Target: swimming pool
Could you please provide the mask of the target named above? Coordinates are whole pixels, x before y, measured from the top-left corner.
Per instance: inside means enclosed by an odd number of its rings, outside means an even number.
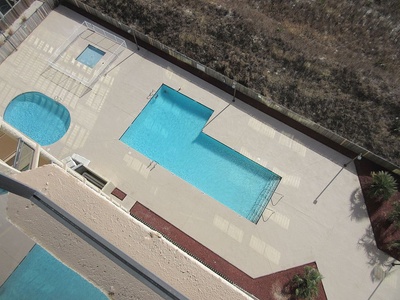
[[[86,65],[91,68],[93,68],[105,54],[106,52],[103,51],[91,45],[88,45],[85,49],[76,59],[78,61]]]
[[[95,300],[109,299],[101,291],[78,274],[63,264],[41,247],[36,244],[24,259],[0,288],[0,299],[15,300],[22,300],[27,299],[31,300],[48,299],[66,300],[75,299],[97,299]]]
[[[281,177],[251,160],[202,132],[203,128],[214,111],[163,84],[146,106],[122,136],[120,140],[134,149],[140,152],[215,199],[256,224],[280,181]]]
[[[62,138],[67,131],[70,125],[70,115],[68,110],[61,104],[41,93],[37,92],[27,92],[15,97],[8,105],[4,114],[4,120],[41,145],[50,145]]]

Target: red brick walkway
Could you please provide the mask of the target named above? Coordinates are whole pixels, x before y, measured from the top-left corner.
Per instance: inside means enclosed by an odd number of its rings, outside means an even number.
[[[295,274],[303,273],[304,266],[300,266],[287,270],[257,278],[252,278],[203,245],[198,242],[153,212],[138,202],[136,202],[130,211],[131,215],[162,235],[178,247],[230,282],[260,299],[270,300],[275,299],[274,294],[281,292],[283,287],[288,283]],[[318,300],[322,300],[327,299],[321,283],[320,287]],[[309,263],[310,266],[316,267],[316,263]]]

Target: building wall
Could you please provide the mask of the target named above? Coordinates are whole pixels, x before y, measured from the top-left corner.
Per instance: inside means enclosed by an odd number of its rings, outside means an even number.
[[[190,299],[247,299],[246,295],[213,273],[169,242],[134,219],[107,200],[102,197],[57,166],[49,165],[33,170],[14,175],[16,179],[39,191],[68,213],[85,224],[89,230],[95,232],[123,253],[127,255],[171,286]],[[12,222],[35,241],[63,262],[99,287],[107,294],[112,293],[114,299],[162,299],[157,294],[126,271],[90,245],[87,240],[82,239],[29,200],[11,194],[8,206],[8,217]]]

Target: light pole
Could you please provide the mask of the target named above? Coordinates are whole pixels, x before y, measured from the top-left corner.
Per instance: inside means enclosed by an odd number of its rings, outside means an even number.
[[[129,29],[127,32],[130,34],[132,34],[134,38],[135,44],[136,42],[137,50],[140,50],[140,48],[139,48],[135,33],[134,30],[132,33],[132,29]]]
[[[232,88],[234,89],[233,92],[233,97],[232,102],[235,102],[236,90],[236,84],[238,83],[234,82],[233,81]]]
[[[332,183],[347,166],[349,164],[355,160],[360,160],[362,159],[362,155],[361,153],[355,157],[351,160],[343,165],[343,166],[339,171],[332,179],[327,185],[320,193],[313,202],[315,204],[317,204],[319,198]]]
[[[349,164],[357,159],[357,160],[361,160],[362,158],[362,153],[359,154],[351,160],[343,165],[344,168],[348,166]]]
[[[379,283],[373,291],[372,293],[367,300],[371,300],[374,295],[380,286],[383,282],[386,277],[390,272],[393,267],[397,265],[400,265],[400,263],[392,262],[390,265],[389,269],[386,270],[383,277],[380,281]]]

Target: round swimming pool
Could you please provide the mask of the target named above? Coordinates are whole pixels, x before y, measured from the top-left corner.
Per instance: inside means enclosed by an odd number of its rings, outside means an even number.
[[[70,113],[64,106],[45,95],[38,92],[28,92],[15,97],[8,105],[4,114],[4,120],[41,145],[50,145],[62,138],[67,131],[70,125]]]

